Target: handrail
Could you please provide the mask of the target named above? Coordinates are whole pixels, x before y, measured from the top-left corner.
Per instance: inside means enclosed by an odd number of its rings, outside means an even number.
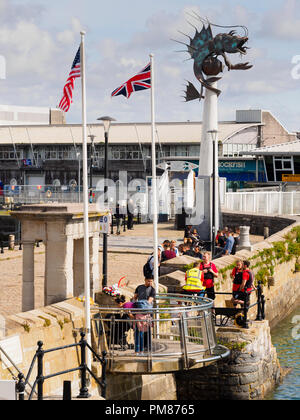
[[[250,309],[256,306],[257,306],[257,312],[256,319],[257,321],[261,321],[265,319],[265,298],[262,292],[262,285],[261,281],[258,281],[258,284],[256,288],[257,292],[257,301],[250,305],[249,305],[245,299],[243,307],[239,308],[234,308],[236,309],[237,313],[239,311],[243,311],[244,317],[242,327],[247,329],[249,326],[248,313]],[[232,293],[226,292],[215,292],[216,295],[232,295]],[[251,293],[255,291],[255,289],[253,289],[248,292],[244,292],[250,296]],[[225,310],[230,308],[224,308],[215,307],[215,310],[220,310],[224,309]],[[233,307],[229,309],[234,309]]]
[[[98,313],[94,313],[92,320],[95,324],[95,328],[98,334],[98,350],[106,348],[109,367],[112,372],[122,372],[123,366],[127,372],[131,371],[134,373],[143,371],[146,373],[172,371],[192,368],[195,364],[205,363],[207,358],[211,361],[216,361],[220,359],[220,354],[224,357],[230,353],[228,349],[218,344],[215,335],[213,319],[213,301],[207,298],[184,294],[157,294],[153,308],[140,309],[142,308],[98,307]],[[143,364],[139,365],[139,361]]]
[[[37,344],[38,348],[32,361],[29,371],[25,380],[22,374],[19,375],[19,381],[16,388],[19,390],[19,400],[24,400],[24,392],[22,395],[22,391],[25,387],[31,374],[33,368],[37,360],[37,375],[30,394],[28,400],[31,400],[37,386],[37,394],[38,400],[43,400],[43,385],[45,380],[76,371],[80,371],[81,375],[81,383],[80,392],[77,398],[89,398],[90,396],[87,386],[87,373],[90,374],[101,388],[101,394],[104,399],[106,395],[106,352],[102,351],[102,358],[92,349],[85,339],[85,333],[81,331],[81,342],[45,350],[43,348],[43,342],[39,341]],[[43,372],[43,361],[45,354],[56,351],[72,348],[75,347],[81,347],[81,362],[79,367],[69,369],[44,376]],[[86,363],[86,349],[92,352],[92,353],[102,365],[102,380],[100,381],[88,367]]]

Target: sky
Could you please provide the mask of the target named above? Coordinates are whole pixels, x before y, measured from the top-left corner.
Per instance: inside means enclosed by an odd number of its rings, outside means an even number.
[[[207,0],[155,0],[145,3],[135,0],[84,0],[50,0],[0,0],[0,54],[6,61],[6,78],[0,80],[0,104],[28,106],[56,107],[61,99],[63,88],[80,42],[80,31],[85,29],[86,61],[87,110],[87,123],[94,123],[102,115],[109,115],[121,123],[131,122],[150,122],[150,90],[133,93],[129,99],[122,96],[112,98],[110,93],[148,64],[150,53],[154,54],[155,86],[155,117],[157,122],[198,121],[202,119],[203,103],[198,101],[184,103],[183,96],[186,79],[199,88],[199,82],[195,79],[192,62],[187,53],[180,52],[186,48],[173,40],[187,42],[188,38],[184,34],[193,37],[195,31],[194,26],[201,29],[202,23],[191,16],[192,11],[218,25],[245,25],[249,32],[248,51],[247,56],[233,55],[229,57],[233,63],[250,62],[254,67],[246,71],[229,71],[225,68],[218,87],[222,92],[219,98],[219,121],[235,120],[235,109],[262,109],[271,111],[280,122],[290,131],[300,131],[300,0],[294,0],[216,0],[212,2]],[[80,81],[76,79],[72,106],[66,117],[67,123],[81,123],[81,94]],[[214,34],[231,30],[213,27]],[[244,30],[237,28],[238,33],[242,35]]]

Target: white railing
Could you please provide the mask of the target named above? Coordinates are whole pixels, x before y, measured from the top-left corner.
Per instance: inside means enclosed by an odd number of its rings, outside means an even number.
[[[251,192],[240,192],[226,193],[223,208],[225,210],[254,213],[261,213],[271,215],[295,215],[300,214],[300,192],[296,191],[287,192],[265,191],[255,191]]]

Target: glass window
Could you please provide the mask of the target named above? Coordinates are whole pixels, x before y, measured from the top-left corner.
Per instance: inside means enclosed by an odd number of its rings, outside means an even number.
[[[283,161],[283,168],[286,169],[290,169],[292,168],[292,164],[291,161]]]

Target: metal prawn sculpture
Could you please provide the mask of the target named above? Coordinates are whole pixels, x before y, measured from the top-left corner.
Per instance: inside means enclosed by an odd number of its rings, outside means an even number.
[[[216,57],[222,56],[226,65],[229,70],[247,70],[253,67],[248,62],[232,65],[226,54],[232,54],[239,53],[242,55],[246,55],[248,47],[245,46],[248,40],[248,30],[243,26],[221,26],[206,22],[193,11],[195,17],[202,22],[203,26],[201,32],[193,25],[196,31],[194,38],[184,34],[190,40],[189,44],[178,41],[175,41],[187,46],[187,50],[183,51],[189,53],[194,62],[194,73],[201,86],[200,93],[190,81],[186,86],[185,99],[186,102],[196,99],[202,100],[203,96],[203,91],[204,87],[214,92],[218,95],[222,92],[210,85],[218,80],[222,77],[217,77],[224,69],[224,64]],[[231,28],[238,27],[243,28],[245,32],[245,36],[241,36],[237,35],[235,30],[225,33],[220,33],[213,37],[211,26],[226,28]],[[206,79],[204,75],[208,76]]]

